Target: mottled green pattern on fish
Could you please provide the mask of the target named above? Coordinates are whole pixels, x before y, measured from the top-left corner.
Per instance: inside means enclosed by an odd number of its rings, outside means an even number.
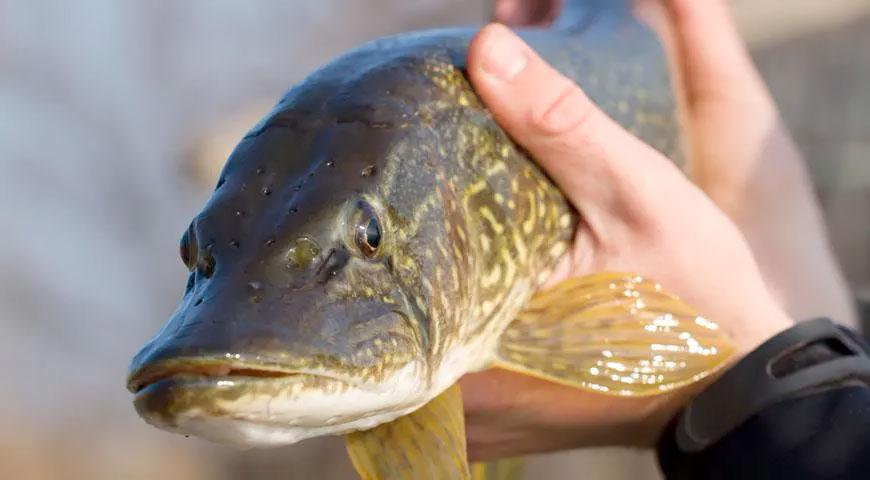
[[[492,361],[498,338],[567,248],[577,219],[559,190],[495,123],[464,77],[464,58],[472,30],[446,30],[401,35],[373,42],[335,60],[289,91],[271,113],[243,139],[228,161],[215,192],[182,240],[182,254],[193,272],[183,301],[169,322],[133,360],[130,383],[140,413],[157,426],[239,443],[284,443],[312,436],[371,427],[412,411],[448,387],[462,374]],[[522,32],[528,43],[556,68],[577,82],[614,119],[664,153],[676,157],[677,128],[664,57],[652,34],[631,18],[624,1],[592,2],[578,11],[570,29]]]

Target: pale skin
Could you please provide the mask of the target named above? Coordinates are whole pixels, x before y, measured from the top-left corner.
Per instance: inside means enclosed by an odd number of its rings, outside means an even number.
[[[735,360],[796,321],[824,315],[854,326],[855,315],[843,277],[833,257],[804,163],[782,123],[775,106],[734,27],[724,0],[647,0],[638,5],[640,14],[660,35],[668,51],[678,91],[689,160],[687,172],[680,171],[669,160],[618,126],[594,105],[576,85],[553,70],[505,26],[496,23],[483,28],[469,46],[467,74],[498,123],[537,160],[566,195],[582,217],[573,246],[564,257],[549,283],[601,271],[632,271],[657,280],[728,331],[738,348]],[[501,370],[491,370],[465,376],[461,382],[465,406],[470,459],[487,460],[531,453],[600,445],[653,446],[668,422],[705,383],[662,396],[647,398],[612,398]],[[556,15],[558,0],[502,0],[495,3],[496,20],[511,24],[545,24]]]

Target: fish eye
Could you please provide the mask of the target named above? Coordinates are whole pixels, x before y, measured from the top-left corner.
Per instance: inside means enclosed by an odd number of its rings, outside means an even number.
[[[179,248],[181,258],[185,266],[192,272],[196,266],[197,253],[195,243],[192,238],[193,237],[192,226],[182,235]]]
[[[382,242],[382,233],[379,221],[372,208],[366,204],[361,204],[356,220],[354,230],[354,241],[355,245],[364,256],[371,258],[377,254]]]

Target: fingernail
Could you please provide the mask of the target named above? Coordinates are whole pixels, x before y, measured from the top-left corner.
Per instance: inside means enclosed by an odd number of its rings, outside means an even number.
[[[482,69],[491,76],[504,81],[511,80],[525,68],[528,62],[527,56],[528,52],[526,45],[512,32],[506,27],[498,25],[493,27],[486,41]]]

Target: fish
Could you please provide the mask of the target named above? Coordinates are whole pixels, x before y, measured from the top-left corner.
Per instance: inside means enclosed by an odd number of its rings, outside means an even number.
[[[132,359],[127,380],[136,411],[148,423],[165,430],[243,446],[283,445],[325,435],[344,435],[352,463],[363,479],[471,479],[458,378],[486,368],[502,368],[605,395],[626,396],[658,395],[703,379],[724,365],[734,348],[723,330],[653,280],[627,272],[601,272],[543,287],[573,238],[580,218],[553,182],[496,123],[467,80],[464,61],[473,28],[451,28],[401,34],[372,41],[333,60],[292,87],[231,153],[209,200],[181,237],[180,257],[190,271],[184,295],[172,316]],[[677,118],[665,58],[655,36],[633,16],[629,0],[568,1],[553,28],[520,30],[521,36],[554,67],[579,84],[602,109],[627,129],[672,159],[680,156]]]

